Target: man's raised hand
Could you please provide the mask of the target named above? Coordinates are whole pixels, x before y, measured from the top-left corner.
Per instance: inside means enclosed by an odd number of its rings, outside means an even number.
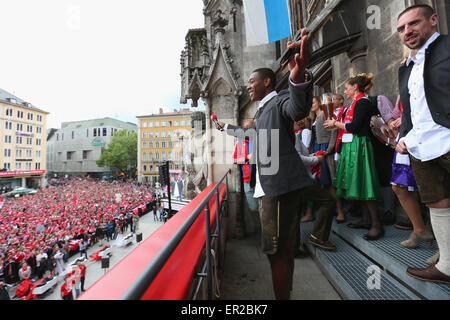
[[[306,29],[303,29],[301,33],[301,40],[297,42],[293,43],[290,40],[287,44],[287,49],[294,49],[300,46],[300,53],[295,55],[294,59],[289,63],[289,68],[291,73],[290,76],[291,80],[297,84],[306,82],[305,75],[305,70],[311,59],[312,54],[311,53],[311,49],[309,39],[309,37],[306,32]]]

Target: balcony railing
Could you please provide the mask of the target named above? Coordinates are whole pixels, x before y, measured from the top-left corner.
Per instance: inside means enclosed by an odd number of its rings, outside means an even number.
[[[221,265],[220,257],[221,222],[222,208],[228,197],[228,175],[232,171],[230,169],[217,184],[212,184],[169,220],[86,291],[78,300],[91,300],[104,299],[115,300],[184,299],[197,299],[204,279],[208,280],[206,299],[213,299],[213,266],[211,251],[212,246],[217,246],[218,257],[217,265]],[[214,227],[214,234],[210,231]]]

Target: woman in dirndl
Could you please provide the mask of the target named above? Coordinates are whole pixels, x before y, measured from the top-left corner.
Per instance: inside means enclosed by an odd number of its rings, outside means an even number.
[[[411,221],[413,226],[413,230],[408,239],[400,243],[403,246],[407,248],[417,248],[421,243],[426,241],[431,243],[434,239],[433,233],[427,228],[421,212],[420,201],[417,184],[416,183],[413,170],[411,166],[409,154],[404,155],[398,154],[396,150],[395,153],[392,165],[392,173],[391,180],[392,188],[398,198],[400,203]],[[389,123],[391,129],[398,134],[401,123],[403,109],[400,101],[400,97],[398,97],[395,109],[392,115],[394,120]]]
[[[356,228],[369,229],[368,233],[363,238],[369,241],[378,239],[384,235],[384,230],[378,214],[377,201],[381,201],[381,196],[380,185],[374,159],[374,152],[372,142],[372,137],[370,127],[370,118],[378,113],[377,108],[372,105],[365,93],[372,88],[373,75],[360,74],[347,80],[344,92],[348,99],[352,99],[353,101],[342,123],[335,119],[325,121],[324,126],[327,129],[339,128],[346,131],[342,137],[342,149],[339,163],[333,185],[336,189],[336,196],[349,200],[362,201],[363,216],[361,222],[348,224],[349,227]]]

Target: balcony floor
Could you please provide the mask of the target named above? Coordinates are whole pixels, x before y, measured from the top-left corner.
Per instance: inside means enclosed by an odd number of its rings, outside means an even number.
[[[275,298],[273,291],[271,276],[270,265],[266,255],[261,252],[258,241],[257,236],[253,235],[242,239],[228,239],[225,255],[225,262],[221,284],[221,300],[274,300]],[[311,257],[295,259],[295,264],[293,292],[290,300],[343,300],[318,267]]]

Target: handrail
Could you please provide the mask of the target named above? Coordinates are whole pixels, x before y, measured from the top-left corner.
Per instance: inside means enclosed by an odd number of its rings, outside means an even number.
[[[150,263],[145,268],[120,298],[122,300],[137,300],[141,298],[176,248],[188,231],[205,207],[209,206],[209,201],[218,190],[219,187],[225,178],[228,181],[227,175],[231,173],[231,168],[226,173],[213,189],[208,194],[199,205],[195,208],[190,216],[164,246]]]

